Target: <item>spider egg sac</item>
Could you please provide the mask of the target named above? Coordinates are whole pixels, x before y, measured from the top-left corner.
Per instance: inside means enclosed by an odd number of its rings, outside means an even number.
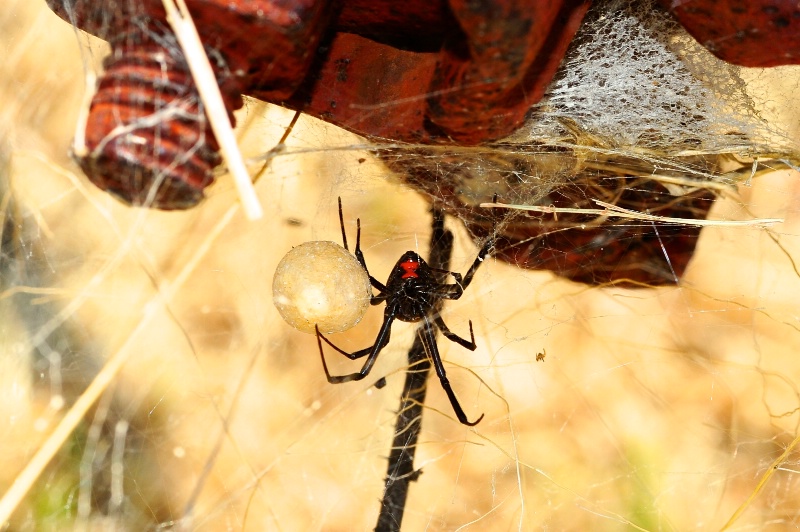
[[[344,248],[330,241],[312,241],[295,247],[284,256],[277,267],[273,282],[273,302],[284,320],[298,330],[314,334],[316,323],[321,333],[334,333],[344,331],[354,326],[361,320],[369,306],[371,295],[370,280],[365,270],[354,256]]]

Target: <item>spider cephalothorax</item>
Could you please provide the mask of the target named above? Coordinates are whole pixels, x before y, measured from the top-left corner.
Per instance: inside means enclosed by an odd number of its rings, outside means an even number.
[[[474,426],[483,418],[482,414],[474,423],[468,420],[456,397],[448,380],[437,346],[435,334],[437,328],[448,339],[470,350],[476,349],[471,320],[469,341],[451,332],[442,319],[440,313],[441,302],[445,299],[459,299],[471,281],[478,268],[492,248],[494,240],[489,238],[479,252],[477,257],[463,278],[459,273],[431,268],[415,251],[409,251],[402,255],[393,268],[385,285],[370,275],[360,246],[360,220],[357,220],[357,242],[354,254],[369,276],[371,284],[380,294],[372,296],[370,303],[374,305],[386,302],[383,323],[373,346],[351,353],[346,352],[336,346],[316,330],[323,366],[329,383],[341,383],[363,379],[369,374],[380,352],[389,342],[392,322],[396,319],[408,322],[423,321],[419,332],[422,342],[459,421],[467,426]],[[334,376],[329,373],[322,349],[323,340],[338,352],[352,360],[368,357],[360,371],[346,375]],[[339,214],[344,246],[347,249],[347,243],[340,199]],[[451,276],[456,283],[450,284],[442,282],[442,278]]]

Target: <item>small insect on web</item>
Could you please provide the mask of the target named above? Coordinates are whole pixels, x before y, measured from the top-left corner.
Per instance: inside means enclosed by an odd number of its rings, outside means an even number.
[[[350,353],[339,348],[320,333],[317,326],[316,333],[323,366],[329,383],[336,384],[360,380],[368,375],[383,348],[389,343],[392,323],[397,319],[407,322],[423,322],[419,333],[421,340],[458,419],[463,425],[474,426],[484,418],[483,414],[474,422],[469,421],[453,391],[440,356],[435,335],[437,328],[449,340],[471,350],[476,350],[472,321],[469,322],[470,340],[465,339],[450,331],[440,315],[441,303],[446,299],[454,300],[459,299],[472,280],[477,270],[494,245],[494,237],[490,236],[480,250],[475,260],[465,275],[431,267],[415,251],[408,251],[402,255],[393,268],[385,285],[376,280],[369,272],[360,246],[361,220],[357,218],[357,239],[354,254],[369,276],[370,283],[380,293],[371,297],[371,306],[386,302],[383,322],[375,342],[372,346]],[[336,351],[352,360],[368,357],[360,371],[350,374],[335,376],[330,374],[324,356],[322,344],[323,340]],[[343,218],[341,198],[339,198],[339,215],[344,248],[348,248]],[[456,284],[442,283],[439,278],[452,276]]]

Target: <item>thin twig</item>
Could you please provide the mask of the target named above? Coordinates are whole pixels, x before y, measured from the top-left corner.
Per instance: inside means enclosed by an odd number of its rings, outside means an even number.
[[[695,226],[724,226],[728,227],[735,226],[766,226],[781,223],[785,220],[778,218],[765,218],[746,220],[713,220],[667,217],[659,216],[626,209],[598,200],[592,200],[597,204],[604,208],[600,209],[567,208],[548,206],[503,204],[490,202],[480,203],[481,208],[496,208],[529,211],[551,214],[563,213],[591,215],[630,219],[643,221]]]
[[[430,371],[430,362],[421,339],[422,327],[418,327],[413,344],[408,354],[409,370],[406,375],[401,402],[395,428],[395,434],[389,459],[384,493],[375,532],[395,532],[400,530],[408,494],[410,483],[418,478],[422,471],[414,470],[414,459],[418,438],[421,428],[423,409],[427,388],[427,382]],[[434,207],[432,229],[429,254],[429,264],[434,268],[444,271],[449,270],[450,256],[452,251],[453,235],[450,231],[444,229],[444,213]],[[439,282],[446,281],[442,277]]]
[[[264,214],[257,197],[237,143],[216,78],[193,21],[184,0],[162,0],[167,15],[167,19],[182,49],[215,136],[219,144],[221,153],[234,180],[245,215],[250,220],[260,219]]]
[[[296,111],[289,124],[285,130],[284,133],[279,141],[265,156],[263,165],[253,178],[253,183],[256,183],[263,175],[269,167],[273,158],[285,150],[285,142],[293,131],[293,129],[301,115],[301,111]]]
[[[757,498],[772,478],[775,472],[779,470],[782,463],[785,462],[800,444],[800,436],[797,436],[789,445],[780,456],[775,459],[766,470],[759,481],[756,487],[743,503],[737,508],[730,518],[720,530],[724,531],[730,529],[753,501]]]

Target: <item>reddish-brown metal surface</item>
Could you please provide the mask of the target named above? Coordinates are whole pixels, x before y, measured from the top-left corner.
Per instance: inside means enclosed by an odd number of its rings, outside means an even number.
[[[416,142],[477,144],[506,136],[520,125],[528,108],[542,96],[589,4],[588,0],[541,1],[537,0],[411,0],[401,3],[390,0],[188,0],[188,5],[203,41],[218,59],[217,74],[231,112],[239,106],[241,93],[292,107],[369,137]],[[151,102],[174,102],[189,115],[202,113],[184,61],[169,34],[160,0],[124,1],[48,0],[50,6],[58,15],[111,42],[114,51],[91,109],[87,130],[88,155],[80,163],[95,184],[129,202],[165,209],[188,208],[203,199],[203,189],[214,180],[211,171],[219,161],[212,133],[203,117],[177,118],[154,124],[150,117],[168,107]],[[159,80],[166,68],[172,82],[166,91]],[[123,110],[117,113],[115,97]]]
[[[289,97],[303,80],[314,57],[314,52],[331,19],[335,6],[328,0],[188,0],[187,4],[205,45],[216,51],[224,58],[232,77],[236,79],[243,93],[257,86],[264,97],[275,100]],[[110,42],[114,48],[124,43],[133,48],[142,37],[143,28],[156,34],[164,33],[167,28],[162,0],[46,0],[51,9],[67,21],[74,22],[80,28]]]
[[[529,108],[542,97],[588,7],[588,0],[186,0],[212,61],[230,113],[240,106],[243,93],[304,112],[363,135],[374,141],[404,141],[423,144],[480,145],[505,137],[519,126]],[[212,169],[220,162],[216,144],[180,50],[166,23],[161,0],[47,0],[51,8],[63,18],[111,43],[113,51],[93,102],[86,133],[89,152],[80,162],[92,182],[128,202],[166,209],[189,208],[203,199],[203,190],[213,181]],[[625,223],[578,229],[587,219],[571,215],[558,218],[559,228],[542,215],[504,225],[499,255],[521,266],[550,270],[574,280],[596,284],[610,282],[664,284],[680,276],[692,253],[698,230],[682,228],[673,234]],[[721,0],[660,0],[702,44],[723,59],[748,67],[800,63],[800,8],[796,0]],[[618,205],[671,216],[704,217],[712,200],[704,191],[661,204],[667,193],[640,188],[606,190]],[[396,165],[411,184],[443,201],[450,212],[461,216],[476,236],[486,229],[480,212],[461,203],[445,177],[414,175],[413,170]],[[577,187],[578,177],[553,193],[556,205],[575,207],[591,195]],[[596,197],[605,197],[601,186],[588,182]]]
[[[681,278],[694,252],[700,233],[700,227],[687,224],[666,224],[591,214],[560,213],[552,214],[480,207],[480,203],[491,199],[492,187],[481,187],[488,195],[478,191],[464,192],[470,187],[469,179],[443,178],[433,181],[426,166],[407,164],[409,158],[390,149],[381,154],[390,167],[400,172],[411,186],[431,197],[442,208],[463,221],[479,242],[495,232],[496,242],[494,256],[525,268],[551,271],[564,278],[593,285],[612,285],[626,287],[673,285]],[[706,218],[716,196],[714,192],[703,188],[703,181],[698,180],[697,187],[677,195],[663,184],[648,177],[657,170],[645,164],[627,172],[620,166],[608,172],[594,170],[578,171],[550,189],[545,195],[530,203],[540,207],[597,210],[599,200],[626,211],[682,220],[701,220]],[[684,159],[684,163],[712,172],[714,160],[698,157]],[[457,171],[457,167],[448,165],[448,155],[440,157],[442,175]],[[501,194],[496,200],[501,203],[517,203]],[[480,197],[473,201],[468,200],[474,193]],[[506,189],[511,196],[516,191]]]
[[[447,20],[451,34],[437,32],[444,36],[439,52],[426,52],[413,48],[415,37],[390,39],[394,46],[383,44],[357,34],[340,32],[335,34],[327,57],[294,97],[283,103],[360,134],[395,141],[473,145],[505,137],[518,128],[530,107],[542,97],[589,5],[587,1],[547,2],[544,10],[529,0],[525,2],[485,2],[491,6],[506,5],[495,13],[488,8],[480,12],[495,18],[492,24],[482,25],[480,16],[461,7],[458,22]],[[261,99],[262,94],[257,90],[251,94]],[[513,17],[514,25],[502,17]],[[421,50],[432,44],[427,40]]]
[[[48,5],[61,17],[110,42],[113,52],[105,61],[105,71],[92,102],[86,129],[87,154],[79,159],[82,168],[96,185],[127,202],[165,209],[190,208],[203,199],[203,189],[213,182],[213,168],[220,163],[217,144],[205,116],[182,54],[166,24],[162,2],[158,0],[124,1],[48,0]],[[314,56],[314,51],[334,10],[330,2],[318,0],[292,0],[286,3],[267,0],[191,0],[189,6],[215,67],[226,105],[230,113],[242,105],[241,95],[256,85],[265,99],[278,100],[289,98],[302,82]]]
[[[728,62],[747,67],[768,67],[793,64],[800,64],[800,3],[796,0],[661,0],[662,4],[669,10],[695,39],[718,57]]]
[[[640,221],[610,219],[597,226],[597,217],[562,213],[557,216],[541,215],[526,219],[517,219],[502,235],[497,244],[498,257],[520,266],[532,269],[549,270],[564,278],[593,285],[611,284],[623,287],[635,287],[673,285],[681,278],[694,252],[700,233],[700,226],[651,224]],[[606,196],[615,196],[614,205],[621,208],[666,217],[688,219],[705,219],[716,195],[703,189],[678,197],[671,196],[663,186],[652,180],[615,191],[605,188]],[[597,207],[585,194],[587,189],[598,185],[589,183],[583,188],[573,183],[553,191],[553,206],[590,209]],[[472,225],[474,232],[483,233],[477,225]]]

